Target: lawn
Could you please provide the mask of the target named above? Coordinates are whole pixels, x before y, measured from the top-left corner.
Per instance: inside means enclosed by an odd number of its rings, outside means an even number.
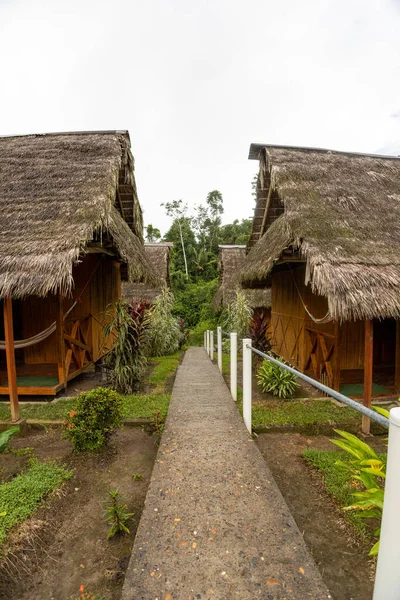
[[[154,367],[148,378],[146,379],[146,383],[154,385],[156,390],[164,390],[165,385],[168,380],[175,372],[178,368],[183,351],[180,350],[169,356],[151,358],[151,364],[154,364]]]
[[[170,356],[152,358],[151,363],[154,367],[145,382],[154,386],[154,390],[148,394],[140,394],[128,395],[123,397],[123,417],[132,419],[141,418],[152,418],[154,412],[158,412],[166,416],[170,400],[170,394],[166,392],[166,387],[167,383],[175,372],[179,364],[181,355],[183,351],[181,350]],[[66,413],[75,409],[77,400],[74,398],[66,400],[61,400],[44,404],[20,404],[20,411],[21,417],[26,419],[61,420],[65,418]],[[0,420],[9,420],[11,416],[8,402],[0,404]]]
[[[253,403],[252,423],[254,427],[281,425],[321,425],[352,424],[357,425],[360,421],[359,415],[351,408],[338,406],[329,400],[303,399],[298,400],[280,401],[271,401],[267,403]]]
[[[338,405],[328,399],[306,398],[296,398],[292,400],[275,400],[262,393],[258,386],[253,385],[252,420],[252,428],[295,425],[304,426],[319,426],[344,425],[357,427],[360,423],[360,416],[351,408]],[[222,360],[222,370],[229,387],[230,358],[229,354],[223,353]],[[238,408],[242,413],[242,388],[238,385]]]

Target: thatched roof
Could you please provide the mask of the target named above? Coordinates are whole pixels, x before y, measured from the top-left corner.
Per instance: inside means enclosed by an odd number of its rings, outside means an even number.
[[[253,227],[253,240],[262,235],[261,239],[251,248],[241,272],[241,280],[248,283],[264,279],[278,261],[304,260],[306,264],[306,284],[310,282],[313,292],[327,297],[331,316],[344,320],[364,318],[400,317],[400,158],[393,157],[337,152],[326,150],[273,146],[251,145],[250,158],[260,158],[260,169],[257,207]],[[265,215],[265,205],[270,208]]]
[[[147,261],[143,250],[142,235],[143,227],[141,206],[138,201],[133,171],[134,165],[128,132],[108,132],[32,135],[0,138],[0,296],[22,297],[28,295],[44,296],[50,292],[70,293],[73,285],[72,274],[73,264],[93,240],[112,248],[128,266],[129,276],[139,279],[149,274]]]
[[[249,304],[254,308],[263,306],[269,308],[271,304],[271,292],[270,288],[242,289],[238,276],[246,255],[246,246],[242,245],[220,245],[218,259],[219,281],[219,286],[215,295],[212,301],[212,306],[217,310],[221,305],[226,306],[234,299],[236,290],[239,289],[244,292]]]
[[[156,284],[135,282],[127,283],[123,284],[122,291],[124,299],[130,302],[133,301],[137,303],[143,302],[150,303],[160,294],[163,288],[170,286],[170,257],[173,246],[173,242],[161,242],[157,243],[145,243],[144,247],[146,256],[153,272],[157,278]]]

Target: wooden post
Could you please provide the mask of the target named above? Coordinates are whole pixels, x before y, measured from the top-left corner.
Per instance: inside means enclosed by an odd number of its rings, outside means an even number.
[[[6,348],[7,375],[8,379],[8,386],[11,410],[11,416],[13,423],[20,419],[17,386],[17,381],[15,357],[13,324],[12,305],[12,298],[4,298],[4,324]]]
[[[57,345],[57,352],[58,374],[59,383],[66,385],[66,381],[65,354],[64,329],[64,319],[63,302],[63,298],[61,294],[58,294],[57,299],[56,327]]]
[[[364,364],[364,393],[363,400],[364,406],[371,408],[373,376],[373,320],[365,320],[365,333]],[[362,431],[365,435],[370,433],[370,420],[367,416],[362,416]]]
[[[334,372],[333,376],[334,384],[333,388],[337,391],[340,391],[340,361],[341,355],[340,357],[341,347],[341,330],[340,323],[337,319],[334,324],[334,334],[335,338],[334,342],[335,346],[334,351],[335,356],[334,363]]]
[[[400,320],[396,320],[396,337],[395,360],[395,390],[394,388],[395,393],[400,393]]]

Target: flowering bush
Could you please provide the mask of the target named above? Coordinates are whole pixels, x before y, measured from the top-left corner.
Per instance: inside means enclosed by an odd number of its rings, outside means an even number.
[[[66,420],[66,437],[71,439],[75,452],[94,451],[101,450],[107,443],[112,432],[115,428],[119,427],[122,419],[122,397],[116,391],[105,388],[99,387],[91,391],[83,393],[79,396],[76,409],[68,413]]]

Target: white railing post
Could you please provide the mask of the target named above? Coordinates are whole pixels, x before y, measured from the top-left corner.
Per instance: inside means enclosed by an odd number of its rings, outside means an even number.
[[[204,349],[207,350],[207,333],[208,332],[204,331]]]
[[[243,418],[246,426],[250,434],[252,433],[252,354],[251,347],[252,343],[251,339],[243,339]]]
[[[213,361],[214,355],[214,331],[210,331],[210,357],[211,361]]]
[[[206,345],[207,343],[206,350],[208,355],[210,355],[210,332],[211,331],[207,330],[206,335]]]
[[[230,389],[232,397],[235,402],[237,401],[237,333],[231,333],[230,336]]]
[[[400,521],[398,513],[400,502],[400,479],[398,475],[400,460],[400,406],[390,410],[387,462],[384,498],[384,503],[381,526],[380,543],[374,589],[373,600],[398,600],[400,596]]]
[[[217,328],[217,357],[218,367],[221,373],[222,373],[222,329],[219,325]]]

